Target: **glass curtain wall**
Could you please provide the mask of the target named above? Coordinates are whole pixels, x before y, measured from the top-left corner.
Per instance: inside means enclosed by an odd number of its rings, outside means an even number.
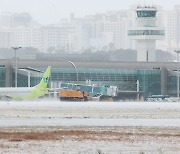
[[[137,80],[139,80],[140,84],[140,91],[142,91],[143,92],[145,96],[150,96],[155,94],[157,95],[161,94],[161,74],[160,70],[141,70],[111,69],[87,69],[89,68],[84,69],[80,68],[76,69],[70,68],[52,68],[50,81],[52,82],[63,83],[70,83],[86,85],[86,81],[90,81],[90,83],[95,85],[102,86],[117,86],[119,91],[136,91],[137,89]],[[27,76],[21,75],[18,74],[18,86],[25,87],[27,86]],[[33,86],[39,83],[41,77],[37,76],[38,77],[31,77],[31,86]],[[42,68],[40,70],[44,70],[47,68]]]
[[[5,67],[4,66],[0,66],[0,87],[5,87],[6,80],[5,75]]]
[[[168,81],[167,82],[168,86],[167,84],[168,90],[168,94],[175,96],[177,96],[177,77],[172,75],[168,75]]]
[[[67,68],[65,69],[52,69],[51,78],[52,81],[60,81],[66,83],[72,83],[85,84],[86,80],[91,81],[92,84],[100,85],[104,85],[108,86],[112,85],[113,86],[118,86],[120,91],[131,90],[129,91],[136,90],[137,75],[137,71],[135,70],[126,70],[108,69],[76,69],[78,70],[72,69]]]
[[[153,95],[160,95],[161,93],[161,74],[160,70],[138,70],[138,77],[140,84],[140,91],[143,91],[145,97]]]

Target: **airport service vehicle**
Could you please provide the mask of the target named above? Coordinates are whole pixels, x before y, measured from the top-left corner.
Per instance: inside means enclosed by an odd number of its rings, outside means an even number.
[[[49,88],[47,88],[49,76],[50,76],[51,69],[51,65],[50,67],[49,65],[45,72],[39,84],[33,87],[19,87],[15,88],[17,87],[5,88],[0,88],[0,100],[30,100],[38,98],[43,96],[47,94],[48,94]]]
[[[87,92],[85,91],[75,90],[65,89],[61,89],[60,88],[59,93],[60,100],[73,101],[86,101],[88,100],[88,96],[89,96]]]

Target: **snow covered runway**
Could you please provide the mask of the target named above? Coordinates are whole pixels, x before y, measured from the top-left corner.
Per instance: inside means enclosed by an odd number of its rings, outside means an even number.
[[[151,102],[61,102],[58,100],[42,100],[32,102],[28,101],[20,102],[0,102],[0,152],[11,153],[70,153],[74,154],[79,153],[89,153],[95,154],[99,152],[104,153],[111,153],[115,154],[124,153],[172,153],[179,153],[180,151],[179,144],[180,146],[180,103],[168,102],[153,103]]]
[[[171,126],[176,127],[180,127],[180,119],[86,119],[88,118],[80,119],[75,118],[71,119],[51,118],[45,119],[47,118],[5,118],[1,118],[0,121],[0,127],[3,126],[156,126],[167,127]]]

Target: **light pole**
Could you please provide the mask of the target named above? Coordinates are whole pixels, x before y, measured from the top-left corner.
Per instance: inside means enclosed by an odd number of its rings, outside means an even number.
[[[12,47],[13,50],[14,48],[15,54],[15,87],[17,87],[17,52],[16,51],[22,47]]]
[[[177,96],[179,100],[179,56],[180,50],[175,50],[174,52],[178,53],[177,54]]]
[[[80,80],[78,79],[79,77],[78,78],[77,68],[75,64],[71,61],[64,59],[58,59],[61,61],[69,62],[74,68],[76,73],[77,78],[77,82]]]

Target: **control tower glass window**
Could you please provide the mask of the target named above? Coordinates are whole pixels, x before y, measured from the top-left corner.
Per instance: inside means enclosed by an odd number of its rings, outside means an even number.
[[[165,34],[164,30],[130,30],[128,33],[129,36],[133,36],[144,35],[160,35],[164,36]]]
[[[147,11],[142,10],[144,11],[140,10],[142,11],[137,11],[137,16],[140,17],[156,17],[156,11],[149,11],[145,10]]]

